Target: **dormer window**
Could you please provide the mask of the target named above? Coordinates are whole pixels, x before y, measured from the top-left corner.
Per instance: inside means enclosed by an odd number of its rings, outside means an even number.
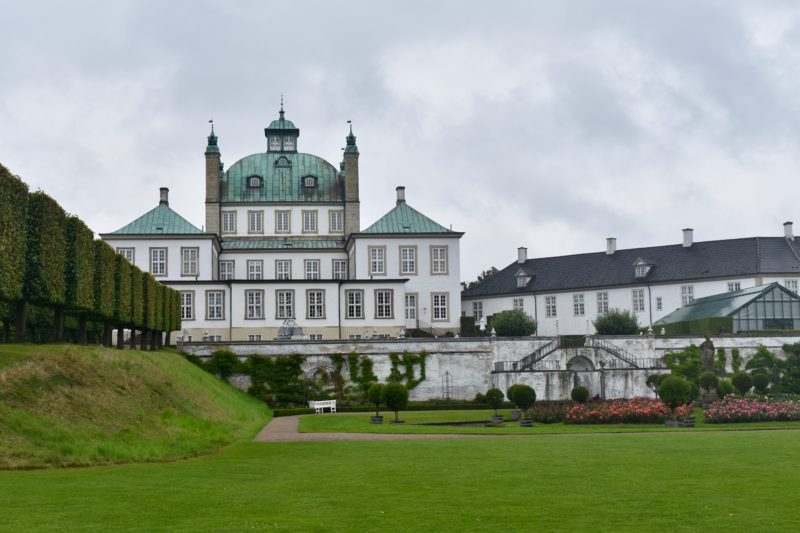
[[[277,167],[290,167],[291,163],[288,158],[282,156],[280,157],[279,157],[275,163],[276,168]]]
[[[261,177],[257,176],[250,176],[247,181],[248,188],[253,188],[251,189],[260,188],[261,186]]]
[[[316,187],[316,181],[317,181],[316,177],[312,176],[307,176],[303,178],[303,187],[306,188],[312,188]]]
[[[531,277],[523,270],[519,270],[516,274],[516,284],[517,288],[525,288],[530,281]]]
[[[642,278],[646,277],[650,270],[652,265],[647,264],[644,260],[640,259],[634,264],[635,268],[635,278]]]

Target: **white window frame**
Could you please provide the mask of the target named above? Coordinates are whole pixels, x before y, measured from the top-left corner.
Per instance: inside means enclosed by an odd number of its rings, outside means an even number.
[[[430,245],[430,259],[431,263],[430,268],[431,275],[448,275],[449,263],[449,253],[448,246],[436,245]]]
[[[235,260],[219,260],[219,280],[233,280],[235,277]]]
[[[195,295],[195,291],[180,291],[180,298],[181,320],[185,320],[190,321],[195,320],[194,303]]]
[[[597,303],[597,315],[600,316],[608,312],[609,308],[609,300],[607,291],[600,291],[596,293]]]
[[[575,317],[581,317],[585,316],[585,297],[584,293],[577,293],[573,295],[573,312]]]
[[[322,333],[312,333],[310,334],[309,335],[309,340],[314,341],[320,341],[324,338]]]
[[[405,245],[399,247],[400,275],[417,275],[417,246],[413,245]]]
[[[524,298],[522,297],[516,297],[512,299],[512,308],[515,310],[519,310],[524,311]]]
[[[168,276],[168,259],[167,248],[163,247],[150,248],[150,273],[155,277],[164,277]],[[157,254],[163,257],[156,257]]]
[[[325,319],[325,289],[306,289],[306,319]]]
[[[222,211],[222,234],[236,234],[237,211]]]
[[[218,290],[208,290],[206,293],[206,320],[225,320],[224,307],[224,303],[225,295],[224,291]]]
[[[445,292],[431,292],[432,321],[449,321],[449,293]]]
[[[798,294],[798,280],[796,279],[785,279],[784,282],[784,287],[791,292],[795,294]]]
[[[275,210],[275,233],[291,233],[291,210]]]
[[[694,301],[694,285],[681,285],[681,298],[682,306],[686,306]]]
[[[291,289],[281,289],[275,291],[276,313],[276,319],[282,320],[295,318],[295,291]]]
[[[482,301],[474,301],[472,306],[473,310],[473,315],[475,322],[479,322],[483,317],[483,308]]]
[[[632,289],[631,295],[632,297],[632,308],[634,313],[645,312],[645,304],[644,289]]]
[[[247,260],[247,280],[263,280],[263,260],[258,260]]]
[[[195,277],[199,275],[199,247],[181,247],[181,275],[185,277]]]
[[[656,311],[662,311],[663,309],[663,297],[658,295],[655,299],[656,307]]]
[[[258,342],[262,341],[262,334],[248,334],[248,341],[251,342]]]
[[[248,290],[245,290],[245,320],[259,320],[264,318],[264,291],[259,289],[252,289]]]
[[[393,289],[377,289],[374,291],[375,305],[375,319],[389,319],[394,318],[394,306]]]
[[[727,292],[736,292],[740,290],[741,290],[741,282],[739,281],[731,281],[727,282]]]
[[[263,221],[263,210],[249,210],[248,213],[248,234],[264,234]]]
[[[346,312],[345,314],[347,319],[364,319],[364,289],[350,289],[345,290]]]
[[[314,234],[318,233],[318,210],[302,210],[302,218],[303,224],[302,229],[302,233]]]
[[[345,280],[348,278],[347,265],[347,260],[343,259],[332,259],[332,274],[334,280]]]
[[[293,262],[289,259],[279,259],[275,261],[275,279],[280,280],[292,280],[291,264]]]
[[[321,275],[320,270],[320,259],[304,259],[304,275],[305,279],[310,280],[319,280]]]
[[[130,264],[135,264],[135,247],[117,247],[117,253],[121,255],[127,259]]]
[[[405,320],[417,320],[417,307],[418,297],[417,293],[406,293],[404,298],[405,302]]]
[[[386,246],[368,246],[368,269],[369,275],[386,275]]]
[[[557,318],[557,299],[556,295],[545,295],[545,318]]]
[[[344,210],[329,210],[329,233],[334,234],[339,234],[344,233]]]

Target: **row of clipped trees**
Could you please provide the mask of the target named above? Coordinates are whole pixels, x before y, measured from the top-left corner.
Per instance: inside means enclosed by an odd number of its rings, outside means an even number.
[[[25,329],[36,318],[39,324],[46,323],[51,329],[47,338],[57,342],[65,340],[65,320],[76,342],[88,344],[88,331],[94,332],[98,341],[107,346],[111,345],[113,327],[118,329],[117,346],[123,348],[123,329],[131,329],[132,348],[138,330],[141,348],[155,348],[163,342],[162,333],[168,333],[180,329],[180,296],[178,292],[157,282],[150,273],[143,272],[101,240],[95,240],[93,232],[76,216],[67,214],[55,200],[42,191],[30,192],[26,184],[0,164],[0,320],[3,324],[3,340],[21,342],[32,340]]]

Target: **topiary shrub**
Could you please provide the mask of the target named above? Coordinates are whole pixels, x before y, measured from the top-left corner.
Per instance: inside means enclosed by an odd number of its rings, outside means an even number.
[[[534,334],[537,329],[536,321],[529,315],[519,309],[508,310],[497,313],[493,315],[491,324],[497,335],[502,337],[509,336],[528,336]]]
[[[652,374],[647,377],[646,381],[646,385],[654,392],[658,399],[658,388],[661,381],[670,374]]]
[[[690,402],[691,390],[688,382],[681,378],[676,376],[669,376],[664,378],[659,386],[658,391],[659,398],[671,411],[674,420],[676,417],[676,412],[677,408]]]
[[[485,399],[487,404],[494,409],[495,416],[499,416],[497,410],[502,406],[504,398],[504,394],[500,389],[496,388],[492,388],[487,391],[485,395]]]
[[[735,394],[736,390],[731,381],[726,379],[721,379],[716,388],[717,394],[719,398],[723,398],[727,395],[731,394]]]
[[[395,422],[399,422],[399,411],[406,408],[408,403],[408,389],[403,384],[394,382],[386,384],[383,393],[383,400],[387,407],[395,413]]]
[[[486,399],[484,394],[479,392],[480,393],[476,393],[475,398],[474,396],[473,402],[479,404],[484,404],[486,403]]]
[[[520,384],[516,384],[509,389],[512,395],[510,399],[521,411],[527,415],[528,410],[533,406],[536,400],[536,394],[534,389],[528,385]]]
[[[603,335],[631,335],[636,334],[639,330],[638,318],[628,310],[611,309],[592,322],[598,334]]]
[[[749,390],[753,387],[753,380],[751,375],[743,371],[739,371],[734,373],[730,381],[741,396],[745,396]]]
[[[759,394],[765,394],[768,388],[770,383],[770,379],[769,375],[763,372],[757,372],[752,374],[752,378],[753,386]]]
[[[698,381],[700,386],[704,391],[707,399],[711,390],[716,388],[719,382],[717,375],[713,372],[704,372],[699,376]]]
[[[578,385],[578,386],[574,387],[571,392],[571,396],[572,400],[580,404],[585,403],[588,399],[589,395],[589,391],[586,387]]]
[[[371,385],[368,390],[367,395],[369,402],[375,405],[376,409],[375,417],[380,416],[379,411],[379,407],[384,401],[384,391],[385,385],[378,383]]]

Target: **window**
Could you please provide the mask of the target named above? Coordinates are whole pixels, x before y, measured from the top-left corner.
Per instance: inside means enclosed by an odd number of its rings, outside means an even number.
[[[291,151],[295,150],[295,137],[291,136],[288,136],[283,138],[283,146],[284,150],[289,151]]]
[[[150,271],[153,276],[167,276],[167,248],[150,248]]]
[[[247,280],[259,280],[263,279],[263,260],[248,260],[247,264],[248,275]]]
[[[309,334],[309,340],[316,341],[324,340],[323,339],[323,334]]]
[[[362,335],[360,334],[349,334],[348,337],[349,340],[360,340],[362,339]]]
[[[135,254],[135,248],[117,248],[117,252],[128,260],[132,264],[134,264]]]
[[[210,334],[207,336],[207,340],[211,342],[220,342],[223,340],[222,335],[218,334]]]
[[[230,280],[234,279],[234,260],[224,260],[219,262],[219,280]]]
[[[635,270],[635,275],[637,278],[641,278],[646,276],[649,270],[649,265],[642,263],[636,265]]]
[[[283,211],[275,211],[275,233],[290,233],[290,216],[291,212],[287,210]]]
[[[556,296],[552,295],[553,296],[545,296],[545,318],[553,318],[557,317]]]
[[[602,291],[597,293],[597,312],[598,316],[604,314],[608,312],[608,292]]]
[[[320,319],[325,318],[324,294],[324,290],[306,290],[307,316],[308,319]]]
[[[248,221],[249,219],[248,233],[263,233],[263,211],[248,211]]]
[[[512,308],[515,310],[519,310],[524,311],[524,298],[520,297],[516,298],[513,298],[512,303]]]
[[[645,308],[644,289],[632,289],[632,307],[634,312],[644,312]]]
[[[198,267],[198,262],[199,248],[181,248],[182,264],[182,270],[181,272],[182,276],[197,276],[199,272]]]
[[[248,341],[252,342],[261,341],[262,339],[262,335],[260,334],[248,334]]]
[[[291,280],[291,260],[276,260],[275,263],[276,275],[276,279],[281,280]]]
[[[432,320],[437,321],[444,321],[448,320],[448,293],[432,293],[432,310],[433,308]]]
[[[694,298],[693,285],[685,285],[681,287],[681,296],[682,306],[686,306],[693,302]]]
[[[347,290],[346,293],[347,310],[346,315],[348,319],[360,319],[364,318],[363,309],[363,290]]]
[[[180,291],[181,313],[181,320],[194,320],[194,291]]]
[[[280,151],[281,149],[281,138],[278,136],[274,135],[270,137],[269,142],[269,150],[272,151]]]
[[[785,282],[785,288],[790,291],[796,294],[798,293],[798,280],[796,279],[786,279]]]
[[[580,317],[585,315],[585,301],[584,294],[573,294],[573,304],[574,316]]]
[[[304,260],[305,279],[313,280],[320,279],[320,260]]]
[[[294,318],[294,290],[278,290],[276,293],[276,319],[287,319]]]
[[[246,304],[245,317],[247,319],[263,319],[263,290],[245,290],[245,300]]]
[[[343,233],[343,226],[344,212],[340,210],[330,210],[329,213],[329,233]]]
[[[741,290],[741,282],[737,281],[733,282],[728,282],[727,284],[727,288],[728,292],[735,292]]]
[[[431,246],[431,274],[439,274],[444,275],[448,273],[448,251],[447,247],[439,246]]]
[[[479,322],[483,317],[483,309],[482,302],[473,302],[473,315],[475,322]]]
[[[347,260],[342,260],[334,259],[332,262],[333,279],[338,280],[342,280],[347,279]]]
[[[209,320],[219,320],[224,319],[224,291],[206,291],[207,310],[206,317]]]
[[[405,320],[417,320],[417,294],[405,294]]]
[[[416,261],[417,250],[415,246],[401,246],[399,250],[400,252],[400,275],[415,275],[417,272]]]
[[[256,176],[250,176],[248,179],[248,187],[251,188],[260,188],[261,186],[261,181],[260,177]]]
[[[307,176],[303,178],[303,186],[306,188],[314,188],[316,185],[316,178],[313,176]]]
[[[517,288],[523,288],[527,286],[530,281],[530,276],[521,271],[516,275],[516,284]]]
[[[393,318],[393,290],[375,290],[375,318],[381,319],[382,318]]]
[[[236,211],[222,211],[222,233],[230,234],[236,232]]]
[[[303,227],[302,232],[305,233],[317,233],[317,211],[313,210],[302,210]]]
[[[656,311],[662,311],[663,309],[663,299],[661,296],[657,296],[659,297],[656,297]]]
[[[369,264],[369,275],[386,275],[385,264],[385,256],[386,250],[384,246],[368,246]]]

